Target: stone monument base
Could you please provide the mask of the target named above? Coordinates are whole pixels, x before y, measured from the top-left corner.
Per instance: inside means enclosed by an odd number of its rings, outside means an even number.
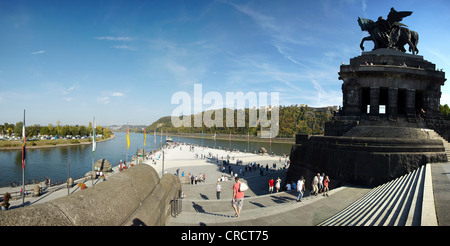
[[[373,187],[387,182],[410,172],[428,163],[435,162],[446,162],[447,158],[442,141],[438,139],[416,138],[393,138],[326,136],[319,136],[297,135],[296,140],[296,144],[292,147],[290,158],[292,163],[288,170],[286,180],[288,181],[298,180],[301,176],[305,176],[307,189],[309,189],[312,181],[312,177],[319,173],[327,175],[334,181],[329,184],[337,187],[344,182],[353,184]],[[420,136],[419,132],[416,136]]]

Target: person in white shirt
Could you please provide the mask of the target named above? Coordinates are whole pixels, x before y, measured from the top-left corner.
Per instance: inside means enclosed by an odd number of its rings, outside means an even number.
[[[318,187],[319,192],[317,193],[321,193],[323,190],[323,184],[324,174],[323,174],[319,176],[319,180]]]
[[[286,186],[285,186],[287,191],[290,191],[291,189],[291,184],[289,183],[287,183]]]
[[[218,201],[220,199],[221,187],[221,186],[219,182],[217,182],[216,185],[216,194]]]
[[[312,194],[315,194],[317,197],[318,192],[318,188],[319,178],[317,178],[321,175],[319,173],[315,176],[314,176],[312,185],[313,191],[312,189]]]
[[[304,179],[302,175],[301,178],[298,180],[297,185],[297,192],[299,192],[299,194],[297,198],[297,202],[301,202],[301,198],[303,197],[304,187]]]

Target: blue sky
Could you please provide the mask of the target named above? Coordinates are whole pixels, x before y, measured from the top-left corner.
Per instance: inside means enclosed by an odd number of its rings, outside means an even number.
[[[0,122],[15,123],[22,120],[23,110],[27,111],[27,125],[37,124],[46,125],[60,121],[62,125],[86,125],[95,117],[99,125],[124,124],[149,124],[161,117],[169,115],[178,105],[170,104],[174,92],[183,91],[193,95],[194,84],[202,84],[203,94],[214,91],[223,95],[227,92],[280,92],[280,105],[305,104],[312,106],[340,105],[342,101],[341,87],[342,81],[338,80],[340,62],[348,63],[350,58],[360,55],[359,42],[368,33],[361,31],[357,23],[358,16],[375,20],[380,16],[386,17],[391,7],[399,11],[414,11],[402,21],[419,34],[419,55],[450,73],[450,1],[416,1],[324,0],[320,1],[294,0],[216,1],[210,0],[174,1],[8,1],[0,0]],[[441,104],[450,104],[450,85],[444,85]],[[366,50],[371,50],[373,45],[366,41]]]

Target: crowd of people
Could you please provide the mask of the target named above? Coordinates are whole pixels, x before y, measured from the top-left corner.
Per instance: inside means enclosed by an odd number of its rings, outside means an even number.
[[[312,189],[310,192],[311,197],[312,195],[316,196],[322,192],[323,196],[327,196],[328,197],[330,178],[324,174],[316,173],[318,174],[313,177],[312,185]],[[306,191],[305,184],[305,180],[303,176],[301,176],[297,183],[293,182],[290,185],[289,182],[286,186],[286,190],[291,190],[293,189],[299,192],[297,199],[297,202],[300,202]]]

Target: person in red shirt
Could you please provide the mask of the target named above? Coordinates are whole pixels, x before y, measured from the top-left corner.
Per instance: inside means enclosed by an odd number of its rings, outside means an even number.
[[[328,195],[329,187],[329,183],[330,181],[328,176],[327,175],[323,181],[324,188],[324,192],[323,196],[330,196]]]
[[[233,194],[232,205],[235,211],[235,217],[239,217],[242,209],[243,205],[244,192],[239,191],[240,184],[239,177],[236,177],[235,179],[235,183],[233,186]]]
[[[269,193],[272,193],[273,191],[274,181],[272,176],[271,179],[269,181]]]

